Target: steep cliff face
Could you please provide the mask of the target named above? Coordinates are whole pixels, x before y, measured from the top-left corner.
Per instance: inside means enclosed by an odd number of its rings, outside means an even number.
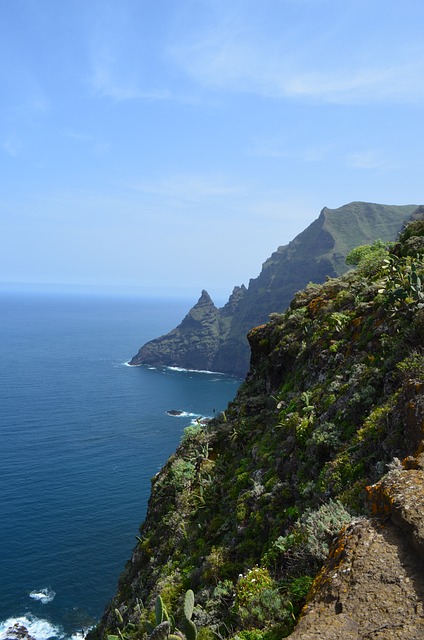
[[[139,353],[131,360],[130,365],[140,364],[140,357],[143,364],[158,366],[158,365],[175,366],[186,368],[208,370],[212,369],[214,356],[219,344],[220,334],[220,314],[206,291],[202,291],[201,296],[196,304],[185,317],[179,326],[166,335],[147,343]]]
[[[140,540],[119,581],[118,591],[92,637],[101,637],[119,630],[127,639],[147,637],[145,626],[159,594],[181,629],[181,603],[184,592],[191,587],[197,596],[193,618],[204,640],[218,636],[246,640],[272,640],[292,634],[296,638],[423,638],[424,462],[424,228],[422,209],[389,254],[359,263],[357,270],[297,292],[285,314],[274,314],[269,322],[249,332],[252,355],[250,372],[226,411],[208,424],[187,428],[179,448],[153,480],[147,516],[140,530]]]
[[[246,336],[250,328],[267,321],[270,312],[281,312],[286,309],[295,292],[304,287],[309,282],[323,282],[327,276],[334,277],[346,272],[345,256],[355,246],[370,243],[377,239],[385,241],[394,240],[404,222],[415,209],[415,205],[395,206],[355,202],[336,209],[324,208],[318,218],[289,244],[278,248],[263,265],[259,277],[250,280],[248,287],[235,287],[228,303],[222,309],[217,309],[205,292],[181,324],[168,334],[144,345],[129,363],[133,365],[146,364],[175,366],[214,370],[241,377],[246,375],[249,365],[250,351]],[[195,315],[197,322],[189,321]]]

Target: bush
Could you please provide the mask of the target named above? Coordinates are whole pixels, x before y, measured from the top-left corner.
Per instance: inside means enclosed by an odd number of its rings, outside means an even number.
[[[237,614],[243,626],[252,627],[263,628],[270,624],[274,624],[288,619],[290,615],[288,610],[275,582],[270,575],[267,568],[256,566],[248,571],[245,575],[240,575],[239,579],[236,586],[236,593],[233,608],[233,612]]]
[[[328,503],[322,505],[318,510],[307,512],[300,519],[298,525],[299,530],[305,538],[305,552],[321,564],[327,558],[329,551],[329,547],[334,538],[347,523],[351,520],[351,516],[339,501],[330,500]]]
[[[376,240],[372,245],[362,245],[355,248],[347,254],[345,261],[349,265],[357,266],[357,271],[362,275],[367,276],[371,276],[378,272],[381,268],[384,260],[388,254],[387,244],[380,240]]]
[[[193,464],[191,462],[178,458],[173,463],[170,469],[169,476],[170,483],[175,490],[182,490],[187,484],[194,476],[195,469]]]
[[[402,380],[407,381],[411,379],[422,380],[424,379],[424,353],[415,352],[397,364],[397,368],[400,373]]]
[[[285,576],[299,576],[313,574],[317,572],[329,554],[329,548],[334,538],[347,523],[351,520],[351,516],[339,501],[331,500],[321,506],[318,510],[305,512],[293,527],[291,532],[286,536],[280,536],[265,555],[264,560],[275,567],[279,565]]]

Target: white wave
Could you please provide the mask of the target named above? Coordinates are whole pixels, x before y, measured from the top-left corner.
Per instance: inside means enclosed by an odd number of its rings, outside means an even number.
[[[152,370],[156,370],[156,367],[154,366],[144,365],[143,363],[139,364],[131,364],[131,362],[129,361],[121,363],[123,366],[127,366],[131,368],[142,367],[147,367],[147,369]]]
[[[53,600],[56,594],[54,591],[48,588],[44,588],[39,591],[35,590],[31,591],[29,595],[32,598],[39,601],[43,604],[47,604]]]
[[[180,367],[172,366],[170,366],[164,367],[169,370],[178,372],[195,373],[199,373],[203,374],[214,375],[225,376],[225,374],[224,373],[206,370],[188,369]]]
[[[63,638],[64,634],[60,628],[53,625],[47,620],[37,618],[28,613],[26,616],[12,617],[0,623],[0,640],[16,638],[17,640],[26,637],[23,635],[27,630],[27,634],[36,640],[48,640],[52,638]]]
[[[195,373],[211,375],[220,376],[226,376],[227,374],[220,372],[205,370],[191,369],[175,366],[163,366],[163,369],[176,372],[189,373]],[[150,370],[157,370],[158,367],[151,365],[146,365],[140,364],[132,365],[129,361],[121,363],[123,366],[127,366],[132,368],[135,367],[139,367],[143,366]],[[218,381],[217,379],[213,381]]]

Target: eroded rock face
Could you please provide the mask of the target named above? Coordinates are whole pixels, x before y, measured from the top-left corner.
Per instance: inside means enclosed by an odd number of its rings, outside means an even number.
[[[340,535],[332,549],[328,560],[315,582],[315,593],[306,606],[303,616],[291,637],[295,640],[310,640],[318,638],[329,640],[364,640],[369,638],[415,640],[424,638],[424,566],[405,541],[402,531],[389,522],[383,524],[377,521],[359,520],[346,528]]]
[[[378,483],[367,488],[371,510],[378,518],[358,520],[343,530],[332,547],[328,560],[316,579],[302,617],[295,631],[290,637],[296,640],[308,640],[313,638],[365,640],[371,638],[420,640],[424,637],[424,457],[421,442],[416,456],[410,456],[400,465],[392,470]],[[417,415],[418,423],[423,419]]]
[[[219,340],[219,312],[207,292],[204,289],[198,301],[185,317],[179,326],[164,336],[149,342],[140,349],[136,356],[130,361],[130,365],[136,366],[142,364],[158,366],[178,366],[183,368],[208,370],[212,368],[215,354],[218,348]]]

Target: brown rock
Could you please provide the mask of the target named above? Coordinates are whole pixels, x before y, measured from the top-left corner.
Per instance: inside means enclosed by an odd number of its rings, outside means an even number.
[[[424,589],[424,566],[407,544],[401,531],[390,523],[384,525],[378,522],[364,519],[356,522],[343,530],[332,549],[328,561],[314,583],[313,594],[305,608],[301,620],[291,637],[295,640],[311,640],[317,638],[328,640],[357,640],[380,639],[419,640],[424,638],[424,615],[423,611]]]

